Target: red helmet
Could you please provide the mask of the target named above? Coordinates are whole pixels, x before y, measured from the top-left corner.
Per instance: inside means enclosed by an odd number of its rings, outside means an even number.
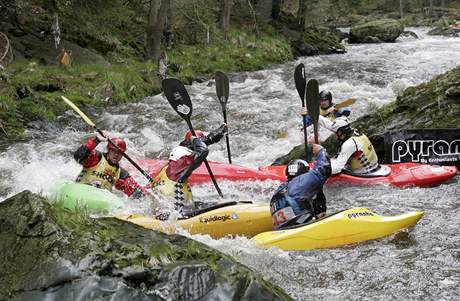
[[[185,134],[184,136],[184,140],[189,141],[190,141],[193,135],[189,129]],[[196,131],[195,132],[195,137],[200,138],[205,137],[206,135],[206,133],[202,131],[198,130]]]
[[[127,148],[126,143],[123,139],[114,137],[116,138],[110,138],[111,141],[123,152],[125,152]],[[113,144],[109,142],[107,147],[108,147],[109,152],[111,150],[118,150],[112,145]]]

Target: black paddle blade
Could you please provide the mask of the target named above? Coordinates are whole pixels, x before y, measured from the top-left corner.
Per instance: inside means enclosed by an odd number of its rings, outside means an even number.
[[[305,68],[303,63],[300,64],[296,66],[294,76],[296,88],[298,92],[300,98],[302,102],[302,107],[306,106],[305,105],[305,91],[306,85]]]
[[[315,142],[318,143],[318,122],[320,110],[319,97],[319,87],[318,83],[316,79],[312,79],[308,81],[306,93],[306,101],[307,109],[313,121],[314,128],[315,134]]]
[[[191,101],[188,93],[184,86],[178,79],[173,78],[169,78],[162,81],[162,88],[165,95],[168,101],[173,108],[180,116],[186,120],[189,120],[193,110]]]
[[[221,104],[224,110],[229,97],[229,80],[225,73],[218,71],[215,73],[216,87],[216,93]]]

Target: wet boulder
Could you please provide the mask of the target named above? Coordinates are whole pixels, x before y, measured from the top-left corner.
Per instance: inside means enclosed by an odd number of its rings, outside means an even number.
[[[383,19],[362,24],[358,25],[352,27],[350,31],[349,40],[350,43],[373,43],[381,41],[382,42],[393,42],[400,36],[404,29],[403,25],[399,21]]]
[[[457,28],[442,26],[438,27],[436,27],[430,30],[427,34],[430,35],[436,35],[450,37],[460,37],[460,28]]]
[[[94,219],[89,217],[84,211],[72,213],[52,206],[41,197],[28,191],[24,191],[0,203],[0,300],[292,300],[284,292],[277,287],[265,281],[257,274],[222,253],[195,241],[179,235],[168,235],[150,230],[113,218]]]

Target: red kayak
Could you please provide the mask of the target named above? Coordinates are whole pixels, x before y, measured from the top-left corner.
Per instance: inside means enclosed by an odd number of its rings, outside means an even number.
[[[425,187],[437,185],[457,176],[457,168],[454,166],[438,166],[415,163],[399,163],[397,164],[382,165],[391,172],[386,176],[365,177],[352,175],[343,173],[331,176],[327,181],[326,184],[331,184],[335,183],[340,184],[363,185],[363,186],[372,185],[390,185],[400,187],[416,186],[421,187]],[[280,175],[284,175],[285,166],[268,166],[258,168],[263,171],[270,172]]]
[[[414,163],[398,163],[400,164],[383,165],[391,172],[386,176],[367,177],[355,176],[342,173],[329,178],[326,184],[330,184],[373,185],[377,184],[384,185],[390,185],[399,187],[416,186],[423,187],[437,185],[446,181],[457,175],[457,168],[454,166],[438,166]],[[268,166],[257,169],[223,163],[208,161],[217,180],[240,181],[263,181],[268,180],[283,181],[287,180],[284,174],[285,166]],[[150,159],[140,160],[140,165],[153,176],[159,173],[160,169],[168,162],[166,160]],[[189,179],[190,184],[199,184],[209,182],[210,178],[204,163],[198,169],[193,172]]]
[[[280,176],[275,172],[267,171],[230,164],[208,161],[214,175],[217,180],[240,181],[263,181],[267,180],[284,181],[286,178],[283,172]],[[141,167],[145,169],[152,177],[156,176],[167,162],[166,160],[152,159],[144,159],[139,161]],[[208,182],[211,180],[204,164],[195,170],[189,178],[189,184],[199,184]]]

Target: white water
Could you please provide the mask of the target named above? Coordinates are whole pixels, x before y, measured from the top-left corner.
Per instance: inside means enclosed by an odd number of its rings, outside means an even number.
[[[346,248],[303,252],[288,252],[256,249],[245,238],[213,240],[202,235],[194,238],[232,255],[241,262],[253,268],[282,287],[296,299],[373,299],[453,299],[460,294],[459,240],[460,189],[457,183],[426,189],[414,188],[405,190],[377,187],[327,187],[326,192],[330,211],[365,205],[380,214],[390,215],[412,210],[424,210],[426,215],[413,231],[399,235]],[[299,142],[298,113],[300,102],[294,85],[293,74],[294,67],[301,62],[305,64],[309,78],[318,78],[321,89],[331,89],[336,102],[354,96],[359,100],[352,108],[352,120],[364,114],[374,105],[380,106],[394,99],[406,87],[424,82],[456,66],[460,60],[460,39],[425,36],[426,30],[417,29],[418,40],[406,39],[390,44],[347,45],[348,54],[302,58],[296,61],[257,72],[231,75],[230,94],[228,112],[233,160],[237,164],[248,166],[269,165],[275,158],[286,153]],[[81,168],[73,160],[72,153],[92,132],[73,112],[69,112],[54,124],[37,124],[36,129],[28,131],[28,140],[10,146],[0,153],[0,201],[25,189],[47,195],[53,182],[62,179],[74,179]],[[99,109],[85,110],[100,127],[128,140],[128,154],[137,156],[165,157],[170,149],[180,141],[186,126],[160,94],[137,103],[109,109],[103,112]],[[217,127],[222,120],[220,105],[215,97],[215,87],[202,83],[187,87],[194,105],[193,122],[195,128],[206,130]],[[222,183],[221,188],[228,198],[268,201],[274,183]],[[210,160],[226,161],[225,143],[211,146]],[[194,188],[194,195],[201,198],[215,198],[216,194],[211,185]],[[134,201],[127,210],[146,210]],[[138,173],[134,175],[139,181],[146,182]]]

